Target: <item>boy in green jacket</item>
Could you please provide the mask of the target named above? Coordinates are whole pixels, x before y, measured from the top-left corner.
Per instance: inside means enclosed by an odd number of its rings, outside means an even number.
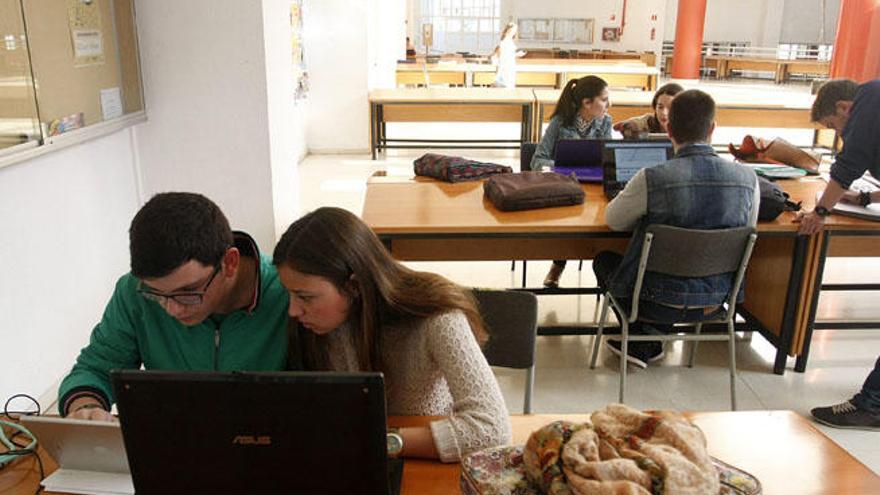
[[[283,370],[287,365],[288,293],[280,283],[271,259],[261,255],[253,239],[245,233],[231,231],[227,219],[214,203],[202,195],[191,193],[161,193],[149,200],[135,216],[130,227],[131,272],[121,277],[99,323],[92,332],[89,344],[82,350],[72,370],[62,382],[59,391],[59,410],[62,415],[78,419],[113,420],[110,409],[114,402],[109,375],[111,369],[160,369],[164,370],[267,371]]]

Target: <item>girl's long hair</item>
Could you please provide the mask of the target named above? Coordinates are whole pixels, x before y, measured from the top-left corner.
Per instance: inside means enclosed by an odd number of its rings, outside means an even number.
[[[589,75],[578,79],[570,79],[563,89],[552,116],[559,116],[563,125],[570,126],[574,124],[574,121],[581,104],[584,99],[592,99],[600,95],[604,89],[608,86],[607,82],[596,76]]]
[[[364,222],[348,211],[338,208],[324,207],[309,213],[292,224],[282,237],[275,249],[273,262],[276,266],[292,268],[301,273],[320,276],[327,279],[352,300],[349,322],[360,369],[364,371],[383,371],[380,349],[385,326],[409,320],[416,320],[452,310],[459,310],[464,313],[478,342],[482,345],[488,338],[471,292],[436,274],[411,270],[394,260],[377,237]],[[325,337],[317,335],[307,329],[299,328],[295,337],[301,347],[303,361],[307,369],[330,369]]]

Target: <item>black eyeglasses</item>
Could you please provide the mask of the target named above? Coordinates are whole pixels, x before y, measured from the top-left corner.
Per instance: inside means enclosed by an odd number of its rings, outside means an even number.
[[[148,300],[163,304],[168,298],[181,305],[190,306],[198,305],[202,303],[205,294],[213,281],[221,269],[221,265],[219,263],[215,268],[211,276],[199,291],[174,292],[174,293],[163,294],[144,287],[143,282],[140,282],[137,290],[142,296]]]

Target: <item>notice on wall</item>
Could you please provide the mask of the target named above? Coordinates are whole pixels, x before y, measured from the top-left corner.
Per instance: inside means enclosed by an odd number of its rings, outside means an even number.
[[[123,116],[123,105],[121,95],[120,87],[112,87],[114,88],[100,89],[100,97],[103,119],[105,121],[117,118]]]
[[[104,54],[103,33],[101,25],[101,18],[100,1],[68,0],[68,12],[70,35],[75,67],[79,67],[104,64]]]

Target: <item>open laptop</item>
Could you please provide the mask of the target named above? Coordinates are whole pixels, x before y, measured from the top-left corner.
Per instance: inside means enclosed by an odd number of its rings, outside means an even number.
[[[59,469],[40,482],[47,491],[80,494],[134,494],[134,490],[128,464],[119,423],[62,418],[55,416],[21,416],[21,423],[34,434],[40,444],[59,465]]]
[[[554,159],[554,172],[568,176],[574,176],[580,182],[601,182],[603,177],[602,164],[602,140],[586,139],[575,139],[573,140],[559,140],[556,145]]]
[[[381,373],[314,373],[310,372],[242,373],[171,372],[126,370],[111,373],[133,482],[138,495],[209,493],[263,493],[396,495],[399,491],[403,461],[387,459],[384,383]]]
[[[604,141],[602,150],[603,164],[603,186],[606,197],[611,200],[623,189],[628,181],[641,169],[661,164],[673,157],[674,153],[672,142],[668,140],[661,140],[649,139],[647,140],[615,140]]]

